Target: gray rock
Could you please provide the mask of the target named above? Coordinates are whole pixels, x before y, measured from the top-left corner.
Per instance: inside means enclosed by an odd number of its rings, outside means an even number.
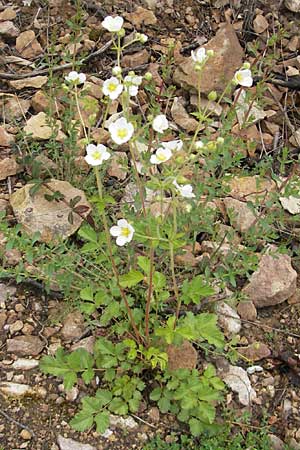
[[[16,370],[20,370],[25,371],[30,370],[39,366],[39,362],[37,360],[33,359],[30,359],[20,358],[15,361],[14,362],[11,367]]]
[[[283,441],[275,435],[273,434],[269,434],[268,436],[270,440],[271,448],[271,450],[284,450],[284,446],[285,446]]]
[[[33,394],[34,392],[30,385],[17,383],[9,382],[1,382],[0,385],[0,390],[4,395],[14,397],[21,397],[25,395]]]
[[[229,369],[227,372],[219,374],[223,380],[228,386],[231,389],[238,394],[239,402],[245,406],[249,406],[256,398],[256,392],[252,387],[247,372],[243,368],[236,366],[229,365]]]
[[[295,12],[300,12],[300,0],[285,0],[285,5],[290,11]]]
[[[53,180],[40,188],[34,196],[30,195],[30,190],[33,184],[28,184],[14,193],[11,197],[11,205],[18,222],[21,223],[25,231],[30,235],[32,235],[37,232],[41,233],[40,240],[44,242],[51,242],[56,241],[60,238],[65,239],[74,233],[80,226],[91,210],[90,206],[86,199],[84,192],[74,187],[66,181]],[[69,205],[70,201],[76,197],[80,197],[82,199],[77,203],[76,207],[82,207],[80,215],[72,211]],[[59,192],[65,197],[61,200],[57,201],[48,201],[44,195],[53,195],[53,192]],[[70,214],[72,214],[73,224],[69,221]]]
[[[96,448],[95,447],[88,444],[83,444],[79,442],[72,439],[66,438],[62,437],[64,436],[59,435],[57,440],[60,450],[96,450]]]
[[[274,256],[266,254],[261,258],[258,269],[252,275],[248,285],[242,290],[254,304],[258,308],[280,304],[286,300],[294,294],[296,290],[297,273],[293,268],[291,264],[291,259],[289,255],[279,254]]]
[[[94,350],[95,338],[94,336],[90,336],[85,338],[84,338],[77,342],[72,345],[71,350],[74,351],[79,348],[83,348],[90,353],[93,353]]]
[[[43,349],[45,344],[38,336],[34,336],[28,335],[30,336],[18,336],[12,339],[7,340],[7,353],[13,353],[17,354],[21,356],[37,356]]]
[[[217,305],[216,310],[218,316],[218,320],[220,327],[225,331],[223,332],[227,335],[238,334],[241,328],[241,323],[240,318],[236,311],[230,306],[225,302],[222,302]]]
[[[237,230],[241,232],[245,232],[251,228],[255,221],[256,217],[252,210],[249,207],[246,202],[242,202],[230,197],[226,197],[223,201],[232,226]]]
[[[1,35],[6,38],[10,39],[15,38],[20,34],[20,30],[14,25],[12,21],[6,20],[7,21],[0,22],[0,35]]]
[[[63,327],[61,331],[61,335],[63,339],[67,341],[71,341],[77,338],[80,338],[84,332],[85,327],[84,324],[84,318],[80,312],[79,311],[75,311],[68,314],[64,321]]]

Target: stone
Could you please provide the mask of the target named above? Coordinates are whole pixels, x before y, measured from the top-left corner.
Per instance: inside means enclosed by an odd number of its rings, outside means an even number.
[[[2,106],[1,104],[0,113],[0,117],[1,119],[7,121],[5,122],[10,122],[25,117],[25,115],[30,107],[30,100],[19,98],[16,96],[11,96],[4,100],[4,104]]]
[[[0,283],[0,308],[5,308],[5,303],[11,296],[15,295],[16,291],[16,287],[14,286],[10,286],[3,283]]]
[[[242,301],[238,304],[237,311],[238,313],[242,320],[255,321],[257,317],[257,311],[253,302],[251,301]]]
[[[226,335],[230,335],[239,333],[241,329],[241,323],[240,318],[236,311],[229,305],[225,302],[219,302],[216,307],[216,312],[218,316],[218,321],[220,326],[223,330]]]
[[[235,72],[241,67],[244,54],[233,27],[228,23],[221,27],[214,37],[204,47],[208,50],[214,50],[214,56],[209,59],[202,72],[201,79],[201,92],[207,94],[214,89],[218,92],[222,92],[233,77]],[[182,57],[174,72],[173,78],[175,83],[187,89],[198,90],[198,82],[199,76],[194,67],[194,61],[190,58]]]
[[[245,406],[249,406],[256,398],[256,391],[252,388],[250,380],[247,373],[243,368],[236,366],[229,365],[228,371],[219,373],[220,376],[230,389],[238,394],[238,398],[240,403]]]
[[[259,342],[255,342],[250,345],[246,347],[240,347],[237,349],[239,354],[240,354],[249,360],[255,362],[265,358],[268,358],[271,354],[271,352],[269,348],[266,344]]]
[[[7,213],[9,209],[9,205],[8,201],[4,199],[0,199],[0,212],[3,212]],[[0,245],[1,247],[1,243]]]
[[[9,81],[9,85],[15,89],[20,90],[28,87],[33,88],[40,88],[45,85],[48,81],[48,77],[46,76],[37,76],[33,77],[29,77],[24,79]]]
[[[24,429],[20,432],[20,437],[24,440],[31,440],[32,436],[32,435],[28,430]]]
[[[168,361],[168,370],[175,370],[180,368],[184,368],[193,369],[196,367],[198,357],[197,352],[191,343],[186,340],[184,340],[182,344],[178,346],[172,344],[167,347]]]
[[[35,112],[39,113],[40,112],[44,112],[49,108],[50,102],[48,98],[44,92],[40,90],[34,94],[34,95],[31,100],[31,104]]]
[[[183,99],[178,97],[175,97],[171,108],[171,115],[176,124],[184,130],[188,132],[194,132],[197,128],[199,123],[196,119],[189,115],[189,114],[186,110],[183,103]]]
[[[246,91],[241,91],[237,90],[235,97],[237,99],[235,108],[237,117],[238,118],[238,122],[241,128],[246,124],[248,126],[251,124],[255,124],[266,117],[266,112],[262,108],[258,106],[257,102],[247,101],[247,96]]]
[[[0,335],[1,333],[2,332],[7,319],[7,313],[3,311],[1,312],[0,313]]]
[[[0,161],[0,180],[5,180],[8,176],[12,176],[17,174],[17,173],[21,171],[21,167],[17,162],[15,157],[7,157],[1,160]]]
[[[226,197],[223,201],[228,215],[230,220],[230,224],[237,230],[243,233],[250,229],[256,221],[256,217],[252,210],[248,206],[246,202],[242,202],[230,197]]]
[[[107,171],[109,175],[109,176],[114,177],[121,181],[125,180],[127,176],[127,172],[126,168],[128,164],[128,160],[127,156],[125,152],[114,152],[112,156],[109,161],[109,166]]]
[[[285,0],[285,4],[286,8],[293,12],[297,12],[296,13],[300,12],[300,0]]]
[[[12,249],[10,250],[6,250],[4,251],[4,255],[3,262],[5,267],[10,266],[15,266],[21,261],[22,257],[22,256],[21,252],[17,249]]]
[[[273,434],[268,434],[268,436],[271,446],[270,450],[283,450],[285,449],[285,445],[283,441],[280,438]]]
[[[125,55],[122,59],[123,66],[129,68],[134,69],[138,66],[148,63],[150,56],[149,52],[145,49],[144,49],[140,51],[132,54]]]
[[[150,422],[155,423],[159,423],[160,421],[160,413],[159,408],[155,407],[151,407],[148,412],[148,417],[150,421]]]
[[[294,147],[299,147],[300,145],[300,128],[296,130],[295,131],[290,138],[289,141]]]
[[[0,21],[11,21],[15,19],[16,17],[16,11],[14,9],[10,8],[6,8],[5,10],[0,13]]]
[[[47,184],[42,186],[34,196],[30,195],[30,190],[33,184],[28,184],[14,193],[11,197],[11,206],[19,223],[21,223],[25,231],[31,236],[37,232],[41,233],[39,240],[46,242],[52,242],[61,239],[65,239],[75,233],[91,210],[90,204],[87,201],[84,192],[72,186],[69,182],[57,180],[50,180]],[[64,196],[63,201],[49,201],[45,198],[45,194],[49,195],[54,192],[60,192]],[[70,200],[76,197],[81,198],[76,207],[81,209],[80,215],[69,208]],[[72,211],[72,215],[73,223],[69,222],[69,215]]]
[[[273,306],[282,303],[294,294],[296,290],[297,273],[293,268],[291,264],[291,257],[285,254],[277,254],[273,256],[268,254],[264,254],[261,259],[258,268],[251,276],[248,284],[242,290],[243,294],[247,295],[250,301],[252,301],[257,308],[262,308],[268,306]]]
[[[266,193],[267,194],[276,190],[276,184],[273,180],[255,175],[256,176],[235,177],[226,183],[230,189],[228,194],[236,199],[256,202],[257,201],[262,200],[267,197]]]
[[[59,435],[57,441],[60,450],[96,450],[96,447],[92,446],[88,444],[84,444],[74,440],[72,439],[62,437],[64,436]]]
[[[95,341],[95,337],[94,336],[90,336],[85,338],[84,338],[77,342],[72,345],[71,350],[74,351],[79,348],[83,348],[90,353],[93,354]]]
[[[283,208],[293,215],[298,214],[300,213],[300,197],[290,196],[286,197],[280,197],[279,199],[281,203]]]
[[[36,57],[42,54],[43,50],[37,39],[33,30],[28,30],[21,33],[20,34],[16,40],[16,48],[20,55],[24,58],[31,59]]]
[[[80,338],[84,332],[85,328],[84,323],[84,318],[82,314],[78,311],[73,312],[69,313],[64,321],[63,327],[61,330],[61,335],[63,339],[67,341],[71,341],[77,338]]]
[[[20,33],[20,30],[14,25],[12,21],[7,21],[9,20],[0,22],[0,37],[1,35],[5,38],[10,39],[16,38]]]
[[[45,344],[38,336],[34,336],[30,335],[26,336],[22,335],[23,336],[18,336],[12,339],[7,339],[7,353],[14,353],[21,356],[36,356],[41,353],[45,345]]]
[[[24,128],[24,130],[32,139],[47,140],[52,136],[53,132],[53,128],[49,126],[49,123],[47,119],[47,116],[44,112],[40,112],[30,118]],[[57,119],[56,124],[58,129],[57,131],[56,140],[59,141],[63,140],[65,137],[61,130],[61,122]]]
[[[11,367],[16,370],[20,370],[24,371],[31,370],[39,366],[39,364],[38,360],[32,359],[20,358],[15,361],[14,362]]]
[[[30,385],[17,383],[9,382],[1,382],[0,385],[0,392],[6,396],[13,397],[24,397],[22,396],[33,394],[34,392]]]
[[[79,392],[78,388],[75,386],[68,390],[66,394],[66,400],[70,402],[72,402],[76,400],[78,396]]]
[[[131,417],[124,418],[124,417],[111,414],[110,415],[110,425],[114,427],[118,426],[125,430],[137,428],[138,427],[138,423]]]
[[[22,321],[20,320],[18,320],[9,325],[9,330],[11,334],[12,335],[19,331],[21,331],[24,325]]]
[[[266,19],[262,14],[258,14],[255,18],[253,22],[253,28],[256,33],[260,34],[267,30],[269,25],[267,20]]]
[[[82,119],[85,126],[85,127],[90,128],[95,125],[100,115],[100,106],[98,100],[94,98],[95,97],[89,95],[85,95],[84,97],[79,100],[80,110],[81,114],[81,119],[78,115],[77,118],[80,122],[82,117]]]
[[[128,13],[124,14],[124,15],[128,21],[132,23],[137,30],[141,30],[142,26],[153,25],[157,23],[157,19],[154,13],[150,10],[144,8],[140,6],[138,6],[132,13]]]
[[[0,147],[11,147],[11,146],[15,141],[15,137],[7,132],[3,126],[0,126]]]

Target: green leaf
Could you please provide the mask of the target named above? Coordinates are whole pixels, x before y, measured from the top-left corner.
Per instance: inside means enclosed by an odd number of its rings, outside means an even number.
[[[183,281],[182,292],[183,300],[186,305],[191,301],[196,304],[199,304],[202,298],[209,296],[214,294],[214,289],[207,285],[202,275],[195,276],[191,281],[187,280]]]
[[[192,435],[195,436],[199,436],[203,431],[203,425],[200,420],[193,418],[192,417],[189,421],[190,430]]]
[[[159,272],[155,271],[153,277],[153,282],[154,290],[158,291],[163,289],[166,285],[166,279],[165,275]]]
[[[94,370],[90,368],[90,369],[87,370],[82,373],[82,378],[85,383],[85,384],[89,384],[92,380],[94,378],[95,374]]]
[[[109,426],[110,421],[109,417],[109,413],[105,411],[98,413],[94,418],[96,425],[96,431],[101,434],[105,432]]]
[[[91,428],[92,424],[93,426],[94,419],[93,415],[88,414],[83,410],[82,410],[74,416],[74,418],[70,421],[70,425],[76,430],[81,432]]]
[[[96,243],[98,239],[96,231],[90,226],[86,224],[87,225],[83,225],[78,231],[79,236],[88,241]]]
[[[144,271],[147,276],[149,275],[150,271],[150,262],[149,258],[148,258],[144,256],[139,256],[137,259],[137,263],[140,268]]]
[[[154,389],[150,394],[150,399],[154,401],[156,401],[160,399],[162,392],[161,388],[158,387]]]
[[[65,375],[63,379],[64,381],[64,386],[65,390],[69,390],[74,386],[77,381],[77,376],[75,372],[71,372],[71,371]]]
[[[114,397],[109,406],[110,411],[111,411],[116,414],[122,415],[126,415],[128,412],[128,406],[126,402],[120,397]]]
[[[125,288],[126,287],[132,287],[134,286],[144,279],[144,275],[140,272],[135,270],[132,270],[126,274],[120,276],[120,285]]]
[[[104,406],[108,404],[112,399],[112,394],[110,391],[101,389],[98,389],[96,395],[96,399],[100,401],[101,406]]]
[[[158,403],[157,403],[159,408],[162,413],[167,413],[169,411],[170,405],[170,400],[168,399],[164,396],[159,399]]]
[[[89,301],[93,301],[94,299],[94,294],[93,290],[91,286],[88,286],[86,287],[80,291],[80,298],[83,300]]]
[[[223,334],[218,327],[217,322],[217,315],[208,313],[202,313],[196,317],[197,321],[197,325],[200,336],[204,339],[208,341],[208,343],[214,345],[218,348],[224,348],[224,338]]]

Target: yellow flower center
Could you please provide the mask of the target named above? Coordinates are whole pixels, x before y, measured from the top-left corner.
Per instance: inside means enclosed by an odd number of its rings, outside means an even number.
[[[114,92],[116,90],[117,86],[115,83],[111,83],[108,85],[108,89],[110,92]]]
[[[236,78],[238,82],[239,82],[243,81],[243,77],[244,78],[242,73],[237,73]]]
[[[93,158],[96,160],[100,160],[102,156],[100,152],[100,150],[99,152],[98,150],[93,153]]]
[[[158,160],[162,162],[164,162],[166,160],[166,156],[165,155],[161,153],[157,153],[156,155]]]
[[[122,128],[117,131],[117,136],[121,139],[125,138],[127,136],[128,132],[129,131],[125,128]]]
[[[127,227],[122,227],[121,232],[121,236],[126,237],[128,237],[130,234],[131,233],[129,228]]]

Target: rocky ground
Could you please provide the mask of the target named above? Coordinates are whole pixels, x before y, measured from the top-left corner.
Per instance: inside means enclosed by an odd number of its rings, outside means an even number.
[[[100,116],[100,87],[112,63],[112,55],[102,48],[108,39],[101,29],[101,21],[109,12],[120,13],[125,19],[128,32],[134,29],[149,34],[149,42],[145,48],[135,47],[125,55],[123,62],[125,68],[151,72],[158,86],[162,85],[161,66],[168,67],[169,47],[174,46],[174,72],[169,74],[169,83],[177,85],[169,115],[177,128],[191,134],[198,125],[191,113],[198,101],[192,89],[197,84],[189,56],[191,50],[205,44],[217,54],[212,66],[203,72],[202,93],[207,94],[212,90],[220,91],[246,58],[255,61],[248,44],[256,39],[260,59],[271,55],[266,77],[268,89],[262,105],[252,104],[251,114],[254,118],[252,125],[241,130],[239,126],[245,119],[242,94],[237,102],[241,107],[233,133],[248,143],[247,164],[254,165],[263,153],[276,157],[276,149],[284,144],[289,146],[291,159],[297,160],[300,144],[299,86],[300,52],[299,19],[300,5],[298,0],[275,1],[221,0],[210,1],[184,0],[158,0],[99,2],[84,1],[86,34],[74,50],[68,39],[70,31],[66,22],[76,11],[73,2],[49,0],[49,6],[40,0],[7,2],[0,0],[0,119],[0,211],[6,211],[11,219],[22,223],[28,232],[40,231],[44,243],[52,242],[59,224],[64,238],[71,237],[91,210],[83,192],[74,188],[67,180],[48,183],[49,192],[59,189],[67,201],[80,193],[82,209],[71,224],[68,218],[71,211],[66,203],[45,202],[43,190],[31,200],[27,183],[29,168],[18,159],[23,150],[15,146],[21,124],[34,141],[46,143],[51,135],[45,112],[49,104],[43,88],[50,79],[44,50],[50,45],[48,32],[56,22],[61,28],[54,56],[63,54],[65,48],[85,56],[84,72],[89,75],[87,83],[96,106],[96,116]],[[91,349],[97,332],[88,325],[81,314],[74,311],[70,303],[64,302],[53,279],[50,295],[46,293],[41,284],[31,281],[17,286],[14,279],[3,279],[0,285],[0,442],[4,449],[60,450],[141,449],[145,441],[158,432],[167,437],[178,428],[178,424],[160,415],[158,410],[145,402],[137,416],[126,419],[112,417],[109,431],[102,437],[97,432],[77,433],[67,425],[88,389],[82,384],[66,393],[58,380],[41,374],[37,365],[42,355],[53,354],[61,344],[68,349],[83,347]],[[257,269],[241,287],[250,300],[235,306],[218,300],[216,310],[219,316],[220,324],[228,338],[238,336],[238,352],[243,358],[239,364],[230,364],[223,358],[214,358],[219,373],[230,389],[226,399],[227,407],[239,416],[251,410],[253,427],[260,427],[266,416],[275,450],[283,448],[283,442],[289,442],[295,450],[300,448],[300,379],[299,346],[300,302],[297,216],[300,212],[299,199],[292,195],[281,199],[283,213],[296,219],[295,238],[291,245],[295,257],[278,254],[274,246],[261,258]],[[227,224],[221,229],[222,237],[219,243],[213,242],[205,234],[194,251],[187,249],[185,255],[177,255],[177,264],[197,266],[205,256],[214,255],[217,247],[221,259],[230,249],[227,232],[234,233],[236,246],[243,246],[241,235],[256,224],[257,217],[246,203],[251,199],[260,204],[262,213],[266,211],[266,198],[279,188],[267,173],[258,191],[256,176],[241,177],[239,173],[230,182],[228,196],[222,199],[221,211]],[[280,54],[273,66],[271,49],[266,49],[266,41],[279,24],[287,31],[280,40]],[[3,266],[15,268],[23,257],[21,249],[3,249]],[[117,161],[113,161],[108,171],[110,178],[126,183],[127,174]],[[224,106],[211,102],[209,106],[215,119],[211,126],[216,135]],[[61,142],[65,136],[57,114],[57,141]],[[49,169],[56,164],[44,155],[41,164]],[[81,171],[87,170],[81,153],[76,161]],[[235,212],[234,220],[227,220],[232,208]],[[283,187],[291,173],[286,173],[282,183]],[[91,113],[88,109],[83,115],[86,121]],[[57,97],[57,112],[63,107]],[[142,106],[147,103],[147,98],[139,98]],[[299,176],[299,167],[295,165],[292,169]],[[4,248],[5,238],[1,236],[0,244]],[[58,73],[63,69],[54,63]],[[97,129],[92,136],[97,141]]]

